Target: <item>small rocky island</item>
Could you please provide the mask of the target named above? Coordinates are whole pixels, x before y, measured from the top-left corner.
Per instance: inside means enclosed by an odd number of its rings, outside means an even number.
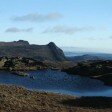
[[[25,77],[28,76],[29,76],[29,74],[24,72],[18,71],[14,71],[10,73],[12,73],[12,74]]]

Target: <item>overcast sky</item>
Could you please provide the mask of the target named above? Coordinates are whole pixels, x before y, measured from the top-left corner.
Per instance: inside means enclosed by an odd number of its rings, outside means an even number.
[[[112,53],[112,0],[1,0],[0,3],[0,41],[12,41],[21,39],[26,40],[27,40],[31,43],[36,44],[46,44],[52,41],[56,43],[59,46],[79,47],[84,48],[95,49],[96,51],[100,51]]]

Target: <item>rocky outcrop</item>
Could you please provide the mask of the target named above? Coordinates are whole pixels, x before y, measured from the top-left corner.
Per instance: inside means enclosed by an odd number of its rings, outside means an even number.
[[[54,58],[55,56],[55,60],[66,60],[66,59],[62,50],[55,45],[55,43],[51,42],[46,46],[48,46],[53,55]]]
[[[66,58],[62,50],[59,48],[52,42],[46,45],[32,45],[27,42],[28,41],[18,40],[20,41],[8,42],[0,42],[0,57],[4,56],[11,57],[24,57],[31,58],[41,61],[47,60],[56,61],[65,61],[66,59]]]
[[[0,70],[15,71],[20,71],[33,70],[37,70],[46,69],[49,67],[47,66],[42,62],[40,62],[36,60],[30,58],[18,57],[11,58],[7,57],[0,57]]]

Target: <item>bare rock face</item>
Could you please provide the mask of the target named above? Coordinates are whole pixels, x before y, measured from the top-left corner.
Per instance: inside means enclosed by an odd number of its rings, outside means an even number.
[[[56,46],[53,42],[48,43],[50,44],[44,45],[33,45],[29,44],[29,42],[28,41],[20,40],[19,41],[7,42],[0,42],[0,57],[6,56],[11,57],[26,57],[36,59],[40,61],[46,60],[55,61],[65,61],[66,59],[64,54],[62,50]]]
[[[56,43],[51,42],[47,45],[51,51],[56,59],[57,60],[65,60],[65,57],[63,51],[54,44]]]

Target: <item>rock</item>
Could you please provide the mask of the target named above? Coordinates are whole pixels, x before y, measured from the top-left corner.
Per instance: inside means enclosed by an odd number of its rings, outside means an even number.
[[[11,72],[11,73],[19,76],[23,76],[24,77],[29,76],[29,74],[24,72],[18,71],[14,72]]]
[[[31,79],[35,79],[35,77],[34,76],[30,76]]]

